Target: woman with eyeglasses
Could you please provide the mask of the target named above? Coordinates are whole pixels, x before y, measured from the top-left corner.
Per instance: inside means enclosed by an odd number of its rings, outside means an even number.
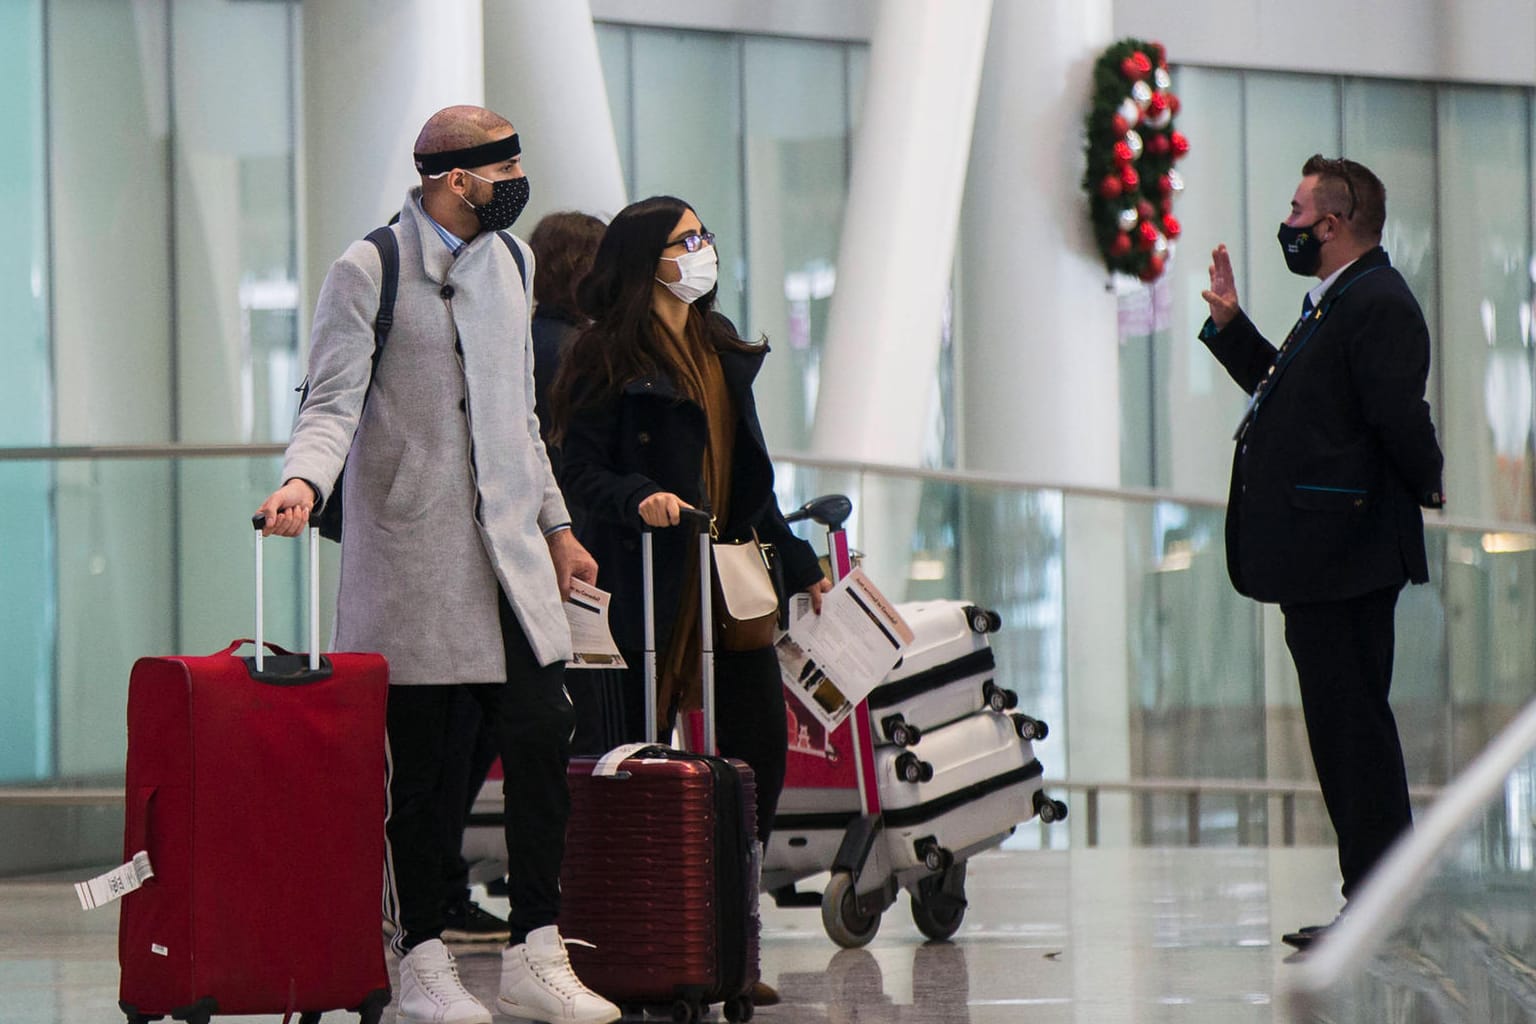
[[[634,203],[613,218],[598,247],[592,268],[577,290],[582,309],[593,321],[573,343],[554,386],[552,409],[563,461],[559,480],[568,501],[582,509],[581,539],[599,562],[598,586],[613,593],[610,626],[631,668],[625,706],[629,739],[640,740],[644,729],[642,660],[643,612],[639,540],[642,524],[660,528],[679,523],[680,508],[706,508],[714,514],[720,540],[758,539],[776,547],[788,591],[807,590],[817,611],[828,587],[811,546],[791,534],[773,494],[774,475],[750,389],[769,347],[743,341],[730,321],[715,310],[718,258],[713,239],[693,209],[677,198],[661,196]],[[718,745],[722,754],[744,759],[756,772],[759,838],[766,843],[783,781],[788,732],[776,654],[766,646],[756,651],[716,653]],[[659,530],[654,534],[657,585],[658,719],[665,734],[677,711],[699,706],[696,544],[691,530]]]

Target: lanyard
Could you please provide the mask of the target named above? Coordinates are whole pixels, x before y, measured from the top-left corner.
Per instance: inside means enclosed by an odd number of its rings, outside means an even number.
[[[1358,282],[1373,273],[1385,268],[1378,266],[1365,270],[1331,295],[1310,314],[1295,325],[1280,350],[1268,374],[1256,387],[1234,434],[1234,440],[1241,440],[1247,429],[1256,417],[1259,407],[1277,382],[1280,375],[1318,330],[1324,318],[1343,295]]]

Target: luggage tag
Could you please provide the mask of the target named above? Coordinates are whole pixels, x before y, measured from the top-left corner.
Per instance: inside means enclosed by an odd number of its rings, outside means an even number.
[[[592,772],[592,777],[607,777],[619,779],[629,778],[630,773],[620,770],[620,765],[626,760],[647,751],[665,752],[667,748],[658,744],[637,742],[621,745],[611,750],[600,758]]]
[[[141,887],[145,881],[155,876],[147,852],[139,851],[126,863],[89,881],[75,884],[75,889],[83,910],[91,910],[117,900]]]

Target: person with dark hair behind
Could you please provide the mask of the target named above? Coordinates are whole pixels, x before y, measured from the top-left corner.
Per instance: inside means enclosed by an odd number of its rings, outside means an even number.
[[[757,537],[778,547],[788,589],[806,591],[818,613],[822,594],[830,588],[811,546],[791,533],[774,497],[773,470],[750,388],[768,348],[743,342],[729,320],[714,309],[718,260],[712,236],[688,203],[663,195],[632,204],[614,217],[600,244],[591,271],[578,288],[581,308],[593,318],[566,355],[552,394],[555,442],[562,447],[561,487],[583,514],[578,534],[600,563],[598,585],[613,594],[611,627],[631,669],[626,672],[627,739],[654,741],[644,735],[640,539],[642,528],[676,526],[682,508],[709,508],[723,542]],[[766,844],[783,784],[787,747],[786,711],[775,650],[769,645],[756,650],[717,652],[717,728],[719,753],[746,761],[756,773],[757,835]],[[697,548],[687,530],[658,529],[655,538],[659,724],[665,736],[679,711],[700,706]],[[759,981],[752,998],[760,1005],[778,1000],[771,988]]]
[[[588,272],[605,229],[604,223],[596,217],[576,211],[560,211],[544,215],[527,238],[537,260],[539,272],[534,281],[535,310],[532,320],[532,334],[536,399],[535,410],[546,446],[550,438],[550,417],[549,394],[565,351],[587,319],[580,311],[576,295],[577,285]],[[557,450],[550,449],[550,457],[558,475],[559,462]]]

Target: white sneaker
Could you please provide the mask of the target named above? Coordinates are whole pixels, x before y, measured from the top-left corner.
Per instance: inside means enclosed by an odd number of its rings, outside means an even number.
[[[402,1024],[492,1024],[492,1014],[462,986],[452,955],[440,940],[434,939],[419,944],[410,950],[399,964],[400,994],[396,1020]]]
[[[524,943],[503,950],[498,1009],[509,1015],[548,1024],[608,1024],[619,1019],[622,1013],[617,1006],[589,989],[573,972],[563,940],[555,925],[530,931]]]

